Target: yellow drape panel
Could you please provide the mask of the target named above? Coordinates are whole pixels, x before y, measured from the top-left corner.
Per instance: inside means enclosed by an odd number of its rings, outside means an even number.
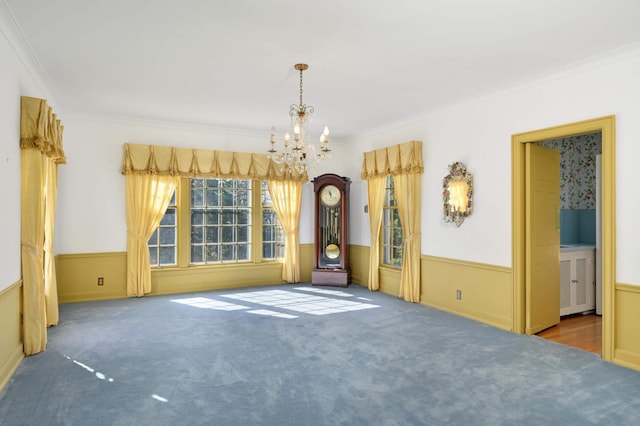
[[[368,192],[369,216],[371,236],[370,243],[369,276],[368,286],[369,290],[375,291],[379,290],[379,277],[380,247],[379,240],[380,236],[383,212],[386,181],[386,176],[379,176],[368,180]]]
[[[415,173],[423,173],[422,150],[422,142],[418,141],[413,141],[364,153],[361,175],[361,179],[368,180],[377,177],[390,175],[395,176],[400,174]]]
[[[411,173],[394,176],[394,192],[397,200],[399,216],[402,224],[404,245],[400,289],[399,296],[410,302],[420,302],[420,267],[421,245],[421,174]]]
[[[205,178],[209,177],[241,179],[274,180],[292,180],[304,182],[308,179],[307,174],[287,173],[280,171],[280,167],[267,158],[266,154],[245,153],[209,150],[180,148],[165,146],[142,145],[136,144],[125,144],[124,157],[122,169],[122,174],[151,174],[175,176]]]
[[[371,243],[370,250],[369,281],[369,290],[378,290],[379,242],[383,208],[384,186],[388,175],[394,176],[395,193],[398,204],[398,210],[403,230],[404,244],[400,291],[399,296],[410,302],[419,302],[420,296],[421,219],[421,179],[420,175],[423,171],[422,152],[422,141],[413,141],[364,153],[361,175],[361,179],[368,180],[368,191],[370,211]],[[381,190],[383,195],[378,195]],[[379,202],[376,197],[381,197]]]
[[[66,162],[62,142],[63,127],[45,100],[31,97],[21,97],[20,139],[21,155],[21,241],[23,292],[23,316],[24,320],[23,337],[25,355],[31,355],[45,350],[47,341],[46,326],[58,324],[58,305],[54,263],[53,242],[56,206],[58,165]]]
[[[283,264],[282,279],[287,282],[294,283],[300,281],[300,258],[299,235],[299,227],[302,191],[302,181],[290,181],[268,180],[268,185],[274,209],[286,234],[285,251]]]
[[[169,176],[129,174],[126,178],[126,210],[127,232],[127,295],[131,297],[140,297],[151,291],[151,276],[149,251],[147,243],[153,232],[159,225],[179,181],[179,177]]]
[[[57,285],[54,254],[53,248],[54,244],[54,238],[55,216],[57,201],[58,169],[58,165],[49,159],[46,162],[46,178],[45,201],[44,234],[44,286],[46,313],[46,325],[50,326],[58,324],[59,319],[58,300]]]
[[[46,177],[45,165],[48,159],[39,151],[32,149],[21,150],[21,178],[22,182],[21,199],[22,210],[21,215],[21,239],[23,288],[24,350],[28,356],[45,350],[47,341],[44,284],[44,235],[45,197],[44,193]]]

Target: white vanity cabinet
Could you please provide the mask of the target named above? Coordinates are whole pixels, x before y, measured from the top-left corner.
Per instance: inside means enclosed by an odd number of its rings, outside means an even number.
[[[595,249],[587,247],[581,247],[577,247],[561,249],[560,258],[560,316],[583,312],[595,309]]]

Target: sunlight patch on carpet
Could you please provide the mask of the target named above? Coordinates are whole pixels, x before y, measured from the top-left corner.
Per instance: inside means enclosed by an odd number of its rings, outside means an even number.
[[[168,402],[168,399],[165,398],[155,394],[152,394],[151,397],[159,401],[164,402]]]
[[[81,367],[91,373],[95,374],[96,379],[105,380],[109,382],[113,382],[115,380],[112,378],[107,378],[106,375],[85,364],[70,357],[66,355],[63,355],[66,359],[71,361],[76,365]]]
[[[202,297],[193,297],[195,298],[175,299],[171,300],[172,302],[184,304],[195,307],[199,308],[220,310],[229,311],[236,310],[249,309],[248,307],[240,305],[219,301],[213,299]]]
[[[260,315],[271,316],[288,319],[293,319],[298,318],[297,316],[278,312],[266,309],[258,309],[260,310],[255,310],[247,311],[247,313],[255,314]]]
[[[302,287],[298,287],[294,289],[297,290],[316,293],[329,295],[343,297],[353,297],[353,295],[339,290],[331,290],[316,288]]]
[[[264,290],[222,295],[222,297],[229,298],[255,304],[257,304],[314,315],[325,315],[374,308],[378,308],[378,305],[345,300],[340,300],[327,297],[299,293],[281,290]]]

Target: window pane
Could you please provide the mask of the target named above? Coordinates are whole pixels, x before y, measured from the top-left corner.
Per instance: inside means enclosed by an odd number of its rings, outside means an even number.
[[[232,210],[224,210],[222,214],[222,223],[226,225],[234,224],[235,223],[236,211]]]
[[[150,261],[150,265],[158,265],[158,257],[157,248],[155,247],[149,247]]]
[[[160,250],[160,264],[163,265],[173,265],[176,263],[175,260],[175,247],[161,247]]]
[[[234,247],[236,246],[228,245],[223,245],[222,248],[222,261],[229,261],[234,260]]]
[[[402,265],[402,249],[400,248],[393,248],[392,253],[392,265],[394,266],[401,267]]]
[[[219,190],[215,189],[208,189],[207,192],[207,205],[210,206],[219,206],[219,194],[220,196]]]
[[[191,255],[190,262],[193,263],[202,263],[204,262],[204,258],[203,254],[204,246],[193,246],[192,244],[191,249]]]
[[[194,207],[200,207],[204,206],[204,189],[192,188],[191,193],[191,206]]]
[[[202,244],[204,241],[204,228],[202,227],[192,227],[191,232],[191,243],[194,244]]]
[[[197,225],[203,225],[204,223],[204,210],[202,209],[192,209],[191,214],[191,224],[192,226]]]
[[[160,244],[163,245],[175,245],[176,233],[175,228],[171,227],[172,228],[166,228],[162,227],[164,228],[160,228]]]
[[[206,228],[206,242],[207,244],[214,243],[218,243],[219,241],[219,228],[215,226],[210,226]]]
[[[208,210],[206,216],[207,224],[210,225],[219,224],[220,222],[220,211],[218,210]]]
[[[222,227],[222,242],[227,243],[235,242],[234,241],[234,228],[229,226],[225,226],[227,227]]]
[[[222,199],[222,205],[227,207],[236,205],[235,204],[235,195],[233,191],[229,189],[225,189],[223,190]]]
[[[247,190],[239,190],[237,193],[237,205],[241,207],[246,207],[250,205],[250,192]]]
[[[211,263],[220,262],[220,246],[208,246],[207,249],[207,257],[206,262]]]
[[[247,226],[237,227],[237,242],[249,242],[249,233],[248,235],[249,230]]]
[[[273,244],[272,244],[266,243],[268,244],[263,244],[263,249],[262,256],[267,259],[276,257],[275,256],[275,252]]]
[[[249,246],[247,245],[241,244],[237,246],[238,253],[237,254],[237,259],[240,260],[248,260],[249,258]]]
[[[275,234],[272,226],[266,226],[264,227],[263,228],[263,241],[268,242],[273,241]]]
[[[176,224],[176,210],[174,209],[167,209],[160,223],[161,226],[175,226]]]
[[[392,245],[397,246],[401,246],[403,242],[402,230],[398,228],[394,228],[393,231],[393,240]]]
[[[237,223],[240,224],[249,224],[251,219],[249,210],[239,210],[238,212],[237,219]]]

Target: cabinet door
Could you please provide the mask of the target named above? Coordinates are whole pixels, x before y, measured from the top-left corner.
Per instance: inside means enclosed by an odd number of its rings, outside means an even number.
[[[568,315],[571,307],[572,301],[571,289],[572,289],[571,277],[572,261],[570,260],[561,260],[560,265],[560,315]]]

